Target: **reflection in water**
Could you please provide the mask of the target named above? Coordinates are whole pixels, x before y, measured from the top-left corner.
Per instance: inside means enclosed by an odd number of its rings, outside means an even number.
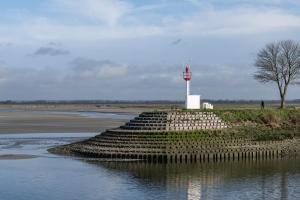
[[[299,187],[299,178],[290,182],[289,178],[300,173],[300,160],[263,160],[261,161],[251,161],[223,163],[212,163],[193,165],[150,164],[127,162],[129,163],[89,161],[89,163],[103,167],[115,172],[128,174],[146,187],[151,187],[151,185],[160,185],[160,187],[165,189],[166,195],[169,198],[194,200],[207,199],[298,199],[300,194]],[[293,184],[294,190],[294,194],[289,194],[288,187]]]
[[[67,200],[79,200],[86,199],[90,200],[123,199],[128,200],[135,199],[200,200],[212,200],[269,199],[300,200],[300,159],[282,160],[242,161],[238,162],[214,163],[206,163],[194,165],[181,164],[181,165],[136,163],[132,162],[107,162],[77,158],[66,157],[49,154],[46,150],[51,147],[84,139],[88,134],[39,134],[13,135],[0,135],[0,154],[2,158],[0,162],[0,199],[11,200],[42,200],[46,199]],[[16,159],[25,156],[32,159]]]
[[[288,198],[288,191],[287,182],[288,182],[286,173],[287,172],[283,171],[281,173],[281,199],[284,200]]]
[[[265,200],[266,198],[265,190],[266,188],[266,176],[264,175],[262,175],[262,181],[261,185],[262,185],[261,189],[262,193],[262,199]]]
[[[188,184],[187,199],[190,200],[197,200],[201,199],[201,183],[199,184],[197,180],[190,180]]]

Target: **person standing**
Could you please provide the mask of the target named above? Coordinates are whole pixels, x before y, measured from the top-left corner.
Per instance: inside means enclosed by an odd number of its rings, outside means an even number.
[[[263,101],[261,101],[261,109],[263,110],[265,107],[265,102]]]

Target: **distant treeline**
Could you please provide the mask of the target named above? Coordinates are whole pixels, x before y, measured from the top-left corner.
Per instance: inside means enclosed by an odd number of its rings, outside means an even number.
[[[9,100],[5,101],[0,101],[0,104],[159,104],[164,105],[168,104],[179,105],[184,103],[184,101],[159,100],[151,100],[147,101],[139,100],[134,101],[134,100],[130,101],[126,100],[44,100],[22,101],[16,101]],[[258,100],[217,100],[203,99],[202,102],[209,102],[215,104],[258,104],[262,101]],[[276,100],[266,100],[265,103],[272,104],[277,104],[281,102],[277,100]],[[300,104],[300,99],[295,99],[297,100],[291,100],[287,102],[290,104]]]
[[[117,100],[43,100],[23,101],[16,101],[9,100],[5,101],[0,101],[0,104],[180,104],[184,102],[182,101],[170,101],[163,100],[143,101],[137,101]]]

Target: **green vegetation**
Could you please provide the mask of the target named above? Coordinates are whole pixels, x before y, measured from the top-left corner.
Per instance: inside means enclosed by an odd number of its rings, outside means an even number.
[[[300,137],[300,110],[292,109],[268,109],[264,110],[256,109],[232,109],[230,110],[222,110],[206,111],[209,112],[213,112],[229,125],[229,128],[220,130],[207,130],[188,132],[183,132],[153,133],[146,136],[150,138],[160,140],[177,141],[204,140],[206,141],[215,140],[248,139],[258,141],[278,141],[286,139],[291,139],[295,137]],[[183,111],[187,113],[187,110]]]
[[[291,127],[300,126],[300,110],[293,109],[270,109],[266,110],[244,109],[242,110],[218,110],[212,111],[215,113],[226,122],[233,125],[233,126],[237,126],[241,125],[246,126],[252,125],[259,126],[274,127],[272,128],[279,127]]]
[[[248,109],[244,110],[233,110],[213,111],[226,122],[231,125],[231,128],[226,131],[232,134],[239,135],[252,138],[258,141],[291,139],[300,136],[300,110],[292,109],[275,109],[261,110]]]
[[[300,136],[300,110],[292,109],[269,109],[265,110],[253,109],[245,109],[241,110],[218,110],[214,111],[218,116],[232,127],[226,130],[222,130],[221,132],[226,132],[230,135],[234,135],[240,137],[251,138],[258,141],[277,140],[291,139]]]
[[[300,137],[300,127],[294,128],[276,128],[256,127],[252,127],[247,126],[243,127],[234,127],[226,129],[220,130],[206,130],[190,132],[169,132],[166,136],[163,132],[159,132],[154,134],[149,134],[145,135],[145,138],[153,140],[164,141],[164,140],[171,141],[195,141],[202,140],[200,141],[231,140],[237,140],[241,139],[244,140],[267,141],[278,141],[286,139],[291,139],[295,137]]]

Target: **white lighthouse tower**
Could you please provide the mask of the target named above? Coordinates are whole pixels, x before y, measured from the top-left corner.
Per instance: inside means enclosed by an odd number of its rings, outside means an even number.
[[[190,66],[188,65],[186,65],[185,70],[185,72],[183,72],[183,77],[186,82],[186,93],[185,108],[188,109],[200,109],[200,95],[190,95],[190,81],[192,77],[192,74],[190,70]]]

